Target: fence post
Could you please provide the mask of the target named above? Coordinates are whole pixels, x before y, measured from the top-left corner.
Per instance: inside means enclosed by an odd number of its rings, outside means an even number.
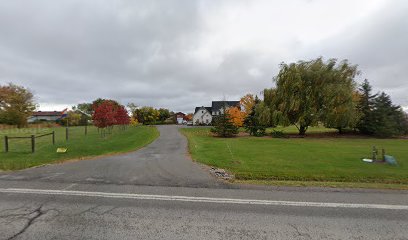
[[[9,149],[8,144],[8,136],[6,136],[4,137],[5,143],[5,152],[8,152]]]
[[[52,142],[54,146],[55,144],[55,131],[53,131],[52,134]]]
[[[31,135],[31,143],[32,147],[31,145],[32,149],[32,153],[36,152],[35,151],[35,135]]]
[[[70,133],[68,133],[69,131],[67,126],[66,131],[66,140],[68,140],[69,136],[68,134]]]

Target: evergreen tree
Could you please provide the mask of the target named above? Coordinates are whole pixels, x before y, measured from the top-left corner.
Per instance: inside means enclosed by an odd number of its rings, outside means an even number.
[[[250,135],[255,136],[263,136],[265,135],[266,127],[265,125],[261,124],[260,120],[256,111],[257,107],[262,102],[258,99],[257,95],[255,99],[255,104],[254,104],[250,113],[245,117],[244,122],[244,127],[246,131],[250,133]]]
[[[382,92],[379,96],[374,99],[374,108],[372,112],[373,117],[374,121],[374,135],[382,137],[388,137],[403,134],[404,132],[403,126],[400,125],[401,122],[403,122],[403,115],[401,114],[402,110],[401,110],[400,106],[393,105],[389,95]]]
[[[375,125],[373,109],[374,109],[374,101],[378,94],[372,94],[372,88],[367,79],[366,78],[362,84],[361,84],[359,89],[361,96],[360,95],[360,100],[358,104],[358,109],[362,116],[360,120],[357,125],[357,129],[362,133],[367,134],[374,134],[376,126]]]
[[[398,128],[400,133],[404,135],[408,135],[408,113],[407,113],[402,110],[399,111],[398,122]]]
[[[214,133],[218,136],[223,137],[231,137],[237,134],[238,134],[238,127],[234,125],[231,119],[231,117],[227,110],[225,105],[223,108],[223,114],[220,115],[216,117],[213,121],[213,127],[210,131]]]
[[[366,79],[360,87],[360,99],[358,107],[362,115],[357,127],[361,133],[383,137],[389,137],[408,133],[408,122],[406,117],[406,113],[402,110],[400,106],[393,105],[390,96],[383,92],[379,94],[371,94],[372,89],[368,81]]]

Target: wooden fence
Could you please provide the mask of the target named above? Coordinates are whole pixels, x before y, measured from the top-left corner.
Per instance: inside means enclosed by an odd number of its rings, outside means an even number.
[[[55,131],[53,131],[53,132],[36,136],[34,135],[29,136],[25,137],[19,137],[17,136],[13,137],[5,136],[4,138],[5,148],[5,152],[8,152],[9,150],[9,140],[14,139],[31,139],[31,152],[34,153],[35,151],[35,143],[37,138],[39,138],[47,136],[52,135],[52,142],[54,146],[55,144]]]

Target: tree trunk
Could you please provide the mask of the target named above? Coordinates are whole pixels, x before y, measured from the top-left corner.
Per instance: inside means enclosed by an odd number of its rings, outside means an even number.
[[[338,133],[341,134],[343,133],[343,128],[339,127],[340,128],[336,128],[338,129]]]
[[[299,129],[299,135],[304,136],[307,130],[307,127],[305,126],[300,126]]]

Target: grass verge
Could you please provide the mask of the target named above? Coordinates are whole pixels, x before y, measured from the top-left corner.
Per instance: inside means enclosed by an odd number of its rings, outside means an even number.
[[[408,184],[374,183],[352,182],[330,182],[308,181],[284,181],[262,180],[237,180],[233,182],[235,183],[253,185],[279,186],[300,187],[316,187],[339,188],[355,188],[376,189],[380,189],[401,190],[408,190]]]
[[[80,159],[126,152],[133,151],[147,145],[153,141],[159,136],[159,132],[155,127],[141,126],[130,127],[126,130],[122,130],[117,127],[114,128],[112,134],[108,135],[104,138],[102,138],[95,127],[88,127],[88,134],[84,135],[84,127],[69,127],[69,140],[65,141],[65,128],[60,127],[56,128],[18,129],[14,129],[0,130],[0,136],[1,140],[0,147],[3,150],[0,153],[0,170],[16,170],[40,165],[74,159]],[[52,145],[52,137],[48,136],[36,139],[36,149],[35,153],[31,153],[31,144],[30,139],[9,139],[9,153],[4,153],[4,136],[29,136],[32,134],[39,135],[51,132],[55,130],[56,141],[55,145]],[[56,153],[58,147],[68,148],[67,153]]]
[[[404,189],[408,183],[408,141],[404,139],[384,139],[334,138],[293,138],[283,139],[266,137],[262,138],[250,137],[226,138],[218,138],[210,136],[209,129],[199,128],[187,128],[180,131],[189,139],[189,149],[193,159],[204,164],[225,169],[233,173],[238,181],[246,181],[267,184],[277,184],[283,181],[289,184],[343,187],[351,187],[355,186],[388,188],[395,184],[392,188]],[[364,163],[361,159],[371,156],[371,150],[374,145],[380,148],[385,148],[388,154],[393,155],[397,160],[400,166],[392,166],[385,164],[374,164]],[[386,183],[392,185],[385,187]]]

